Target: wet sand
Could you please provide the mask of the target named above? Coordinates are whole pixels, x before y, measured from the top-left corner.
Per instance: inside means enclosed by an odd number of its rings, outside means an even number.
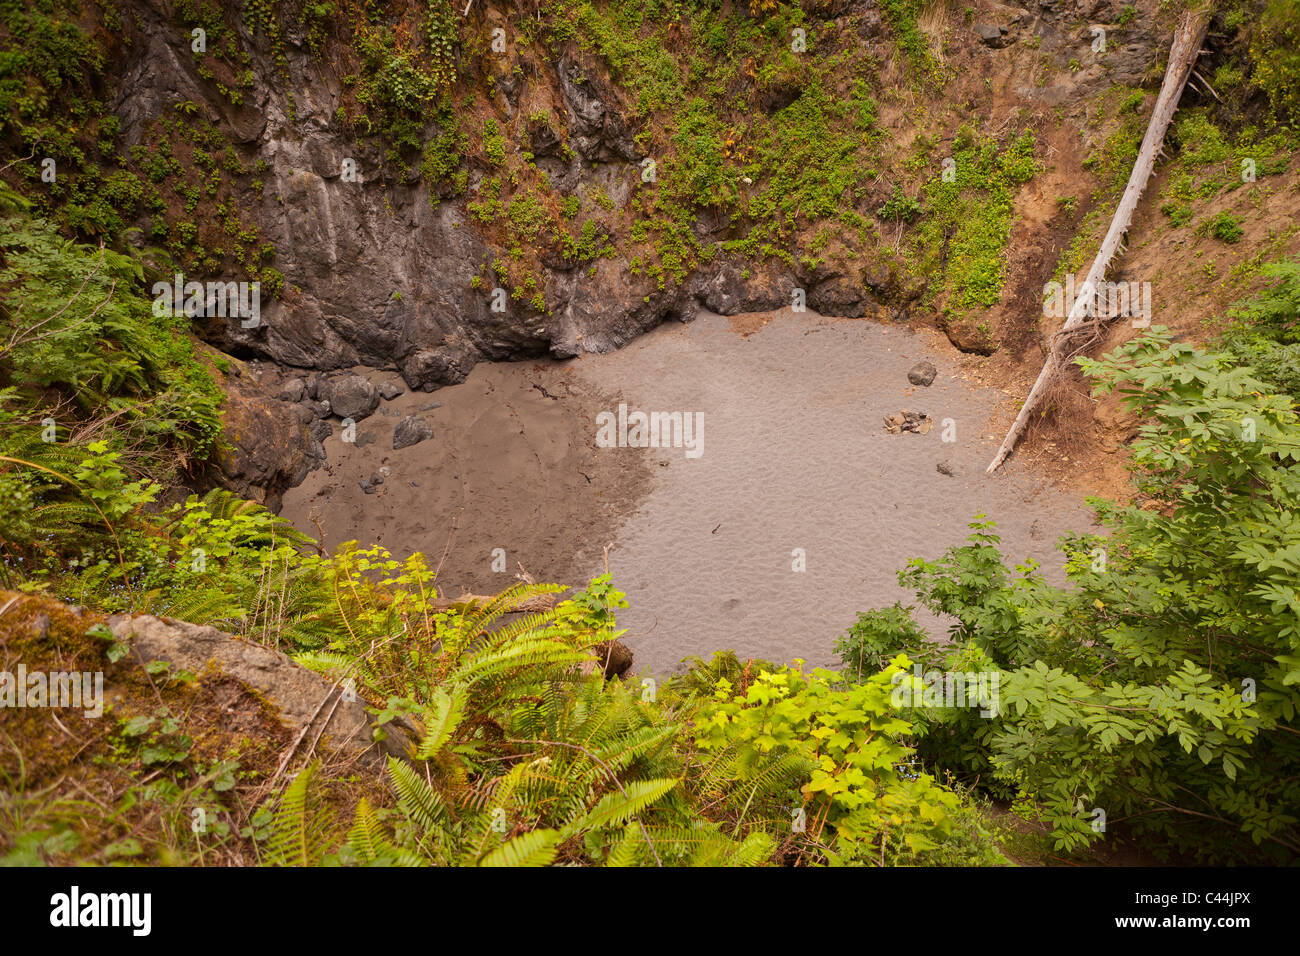
[[[912,556],[935,557],[968,535],[967,523],[981,511],[997,521],[1008,561],[1038,560],[1059,581],[1062,560],[1053,543],[1062,532],[1093,527],[1087,506],[1012,465],[991,478],[983,472],[1001,437],[990,434],[989,417],[1001,395],[955,377],[957,352],[924,333],[862,321],[784,312],[728,318],[705,314],[689,325],[666,324],[611,355],[587,355],[573,361],[478,365],[462,386],[400,396],[358,425],[358,444],[326,440],[331,472],[319,471],[285,496],[284,515],[313,534],[313,509],[330,547],[350,538],[383,543],[397,554],[422,549],[436,565],[446,551],[440,582],[445,591],[500,589],[520,564],[538,579],[578,585],[602,570],[606,543],[615,585],[627,592],[631,607],[618,616],[641,673],[669,673],[684,656],[730,647],[743,656],[833,666],[833,644],[862,610],[912,598],[897,585],[896,571]],[[702,455],[691,459],[684,448],[596,447],[598,411],[617,412],[619,402],[647,412],[703,413]],[[436,429],[433,439],[395,453],[390,435],[401,414],[425,414]],[[935,424],[928,434],[886,434],[882,418],[903,408],[927,413]],[[930,388],[910,386],[906,370],[923,358],[937,365],[938,377]],[[391,471],[375,494],[365,495],[357,483],[385,466]],[[492,571],[492,548],[507,552],[509,573]],[[942,631],[940,623],[918,612],[918,619]],[[801,548],[807,570],[796,571]]]

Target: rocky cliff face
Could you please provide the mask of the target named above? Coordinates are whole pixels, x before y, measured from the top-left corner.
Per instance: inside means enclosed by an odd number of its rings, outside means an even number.
[[[311,49],[306,32],[287,30],[279,58],[237,18],[232,21],[255,79],[237,107],[201,74],[183,18],[169,0],[129,0],[116,101],[126,145],[151,147],[151,123],[181,102],[193,104],[248,157],[266,164],[260,199],[245,195],[287,282],[284,297],[265,304],[260,325],[249,330],[230,320],[212,336],[225,348],[304,368],[328,369],[360,364],[399,369],[410,387],[427,389],[461,380],[478,360],[613,349],[667,318],[690,319],[699,305],[725,313],[789,305],[794,287],[804,288],[810,309],[856,317],[881,308],[898,309],[919,290],[900,290],[877,264],[842,262],[808,267],[776,259],[754,262],[719,254],[680,283],[665,286],[631,273],[621,259],[598,259],[591,271],[543,254],[545,311],[511,300],[504,311],[493,311],[490,291],[473,283],[502,252],[466,211],[487,170],[469,158],[466,197],[430,202],[432,187],[414,171],[398,174],[380,151],[336,118],[348,85],[327,57]],[[642,177],[644,119],[634,119],[604,60],[570,41],[553,61],[544,50],[514,43],[477,77],[467,70],[466,82],[491,82],[490,106],[503,123],[522,127],[535,165],[561,194],[604,189],[617,207],[625,208]],[[1124,46],[1105,65],[1063,74],[1064,83],[1036,86],[1006,48],[1033,36],[1041,59],[1077,47],[1088,22],[1114,22],[1120,13],[1114,2],[1069,0],[1018,5],[981,4],[976,21],[959,23],[951,32],[951,55],[968,63],[974,79],[997,74],[1006,106],[1077,107],[1105,84],[1139,82],[1159,58],[1160,34],[1128,29]],[[878,63],[893,59],[893,41],[874,2],[836,2],[815,11],[813,28],[832,36],[848,30]],[[476,30],[513,29],[512,14],[490,7],[470,15]],[[522,117],[522,104],[541,98],[562,128]],[[701,212],[695,235],[706,246],[736,231],[717,227]],[[799,94],[796,88],[766,104],[773,111]],[[354,162],[360,182],[349,177],[344,161]]]
[[[127,146],[148,145],[152,121],[180,101],[193,103],[244,152],[266,164],[262,199],[252,209],[291,291],[264,307],[259,326],[248,330],[232,319],[215,337],[222,346],[302,368],[330,369],[361,364],[400,370],[411,387],[428,389],[462,380],[476,361],[615,348],[669,316],[690,318],[693,299],[684,288],[665,292],[630,277],[622,264],[602,261],[591,278],[557,262],[546,270],[545,293],[550,315],[512,303],[503,312],[492,311],[490,296],[470,283],[500,252],[486,242],[467,214],[464,200],[430,203],[431,187],[414,174],[394,182],[379,150],[358,141],[335,118],[343,85],[299,37],[289,36],[284,62],[289,80],[253,36],[243,35],[257,78],[243,106],[234,107],[198,75],[187,32],[179,29],[166,0],[132,0],[135,30],[114,108],[121,117]],[[558,187],[599,180],[627,184],[640,173],[628,126],[614,93],[565,57],[541,81],[558,91],[567,125],[562,138],[548,128],[533,141],[536,157]],[[515,114],[519,82],[507,67],[501,71],[502,113]],[[344,160],[355,162],[360,182],[344,178]],[[572,143],[571,157],[559,159],[561,142]],[[471,188],[483,171],[473,170]]]
[[[1037,338],[1037,289],[1054,270],[1099,188],[1082,161],[1106,151],[1121,105],[1106,98],[1116,91],[1140,103],[1158,78],[1171,15],[1157,0],[931,4],[919,20],[868,0],[837,0],[750,15],[745,7],[684,11],[677,20],[617,0],[558,0],[528,15],[504,4],[471,4],[468,13],[440,3],[348,7],[225,0],[121,0],[112,9],[85,3],[80,27],[98,40],[105,59],[95,82],[108,114],[83,131],[105,180],[116,165],[127,195],[120,216],[142,228],[135,244],[167,246],[162,275],[182,267],[188,280],[261,279],[261,314],[256,325],[208,309],[194,328],[217,349],[302,370],[305,384],[358,364],[399,371],[409,388],[430,390],[463,380],[476,362],[616,349],[666,319],[691,320],[700,307],[725,314],[799,306],[830,315],[934,322],[962,349],[985,352]],[[215,463],[217,479],[238,492],[274,505],[320,458],[326,419],[343,417],[306,388],[302,396],[265,395],[252,375],[227,378],[228,451]],[[995,225],[963,235],[965,213],[929,193],[944,161],[963,142],[963,163],[979,165],[1028,136],[1037,166],[1030,180],[1015,179]],[[953,272],[967,267],[974,242],[1001,243],[978,251],[1001,272],[973,307],[968,283]],[[968,197],[1003,190],[982,167],[962,190]]]

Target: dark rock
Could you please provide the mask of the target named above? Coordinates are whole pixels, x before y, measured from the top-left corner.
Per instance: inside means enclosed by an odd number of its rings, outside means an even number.
[[[277,396],[282,401],[293,403],[297,403],[302,401],[306,396],[306,384],[303,380],[294,378],[286,381],[282,384]]]
[[[544,119],[530,119],[527,125],[530,149],[535,157],[548,157],[557,155],[560,151],[561,139]]]
[[[356,421],[371,415],[379,405],[380,397],[378,389],[363,376],[352,374],[333,379],[328,382],[328,400],[332,413],[340,418],[350,418]]]
[[[767,263],[749,263],[733,260],[727,260],[717,265],[710,276],[700,272],[692,277],[689,287],[699,302],[709,311],[728,316],[750,311],[767,311],[792,305],[792,293],[798,282],[790,271],[778,265]]]
[[[427,390],[446,385],[457,384],[465,380],[473,362],[464,350],[444,347],[430,350],[419,350],[410,354],[402,364],[401,373],[408,386]]]
[[[374,494],[376,490],[372,483],[368,480],[362,479],[358,484],[365,494]]]
[[[936,471],[943,475],[951,477],[955,476],[955,473],[951,464],[946,460],[936,464]]]
[[[379,392],[382,399],[389,401],[405,393],[403,388],[391,382],[384,382],[379,387]]]
[[[402,419],[395,428],[393,435],[393,446],[395,450],[411,446],[434,436],[433,426],[425,419],[419,416],[411,415]]]
[[[846,277],[838,276],[817,283],[807,294],[807,307],[823,315],[853,318],[862,318],[866,313],[864,288]]]
[[[598,661],[598,665],[608,680],[615,677],[623,678],[631,668],[634,662],[634,655],[630,648],[617,639],[596,644],[593,649]]]
[[[378,486],[384,484],[384,477],[379,474],[372,474],[369,480],[369,483],[374,486]]]
[[[1012,43],[1013,39],[1009,36],[1009,32],[1006,28],[991,24],[984,23],[974,25],[973,31],[982,43],[996,49],[1004,48]]]
[[[224,382],[225,400],[222,411],[225,440],[213,455],[214,479],[225,488],[264,505],[272,510],[278,510],[283,492],[301,482],[311,467],[310,447],[313,440],[307,423],[312,418],[306,409],[279,400],[244,382],[240,376],[227,375]]]
[[[585,159],[591,162],[608,162],[619,159],[629,162],[638,162],[640,158],[626,121],[619,111],[609,107],[617,102],[617,94],[600,78],[602,71],[595,69],[588,70],[567,55],[560,60],[558,69],[561,93],[570,116],[573,148]]]
[[[910,384],[927,387],[932,384],[937,374],[937,368],[928,361],[921,361],[912,366],[906,374]]]
[[[326,419],[316,419],[309,427],[309,432],[313,439],[321,443],[332,435],[332,424]]]

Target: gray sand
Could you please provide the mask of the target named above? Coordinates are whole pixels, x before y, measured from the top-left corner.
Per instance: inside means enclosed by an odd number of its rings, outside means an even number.
[[[967,523],[980,511],[997,520],[1006,557],[1014,564],[1034,557],[1059,581],[1062,561],[1053,544],[1061,532],[1092,528],[1089,509],[1013,464],[991,478],[982,470],[998,445],[988,419],[1001,395],[955,377],[957,352],[928,336],[863,320],[832,319],[786,312],[729,319],[705,314],[692,323],[664,325],[616,353],[573,360],[478,366],[464,385],[384,403],[401,415],[434,401],[434,439],[393,453],[390,433],[398,417],[378,414],[360,424],[373,440],[363,448],[327,441],[332,476],[319,471],[285,497],[285,515],[309,532],[313,507],[331,546],[345,539],[380,540],[397,553],[423,549],[435,564],[452,538],[440,580],[444,591],[499,589],[511,578],[490,572],[490,549],[498,546],[540,580],[577,584],[603,569],[602,547],[609,542],[614,584],[627,592],[631,607],[618,616],[641,673],[666,673],[685,656],[731,647],[742,656],[833,666],[832,645],[862,610],[912,597],[897,585],[896,572],[911,556],[935,557],[968,535]],[[646,412],[703,412],[703,454],[690,459],[683,448],[596,447],[596,412],[616,410],[619,401]],[[881,419],[903,408],[926,413],[936,422],[928,434],[886,434]],[[908,385],[907,369],[926,358],[940,371],[930,388]],[[362,494],[356,483],[382,462],[392,471],[378,495]],[[804,549],[807,571],[793,571],[794,549]],[[951,419],[957,441],[943,442],[944,419]]]

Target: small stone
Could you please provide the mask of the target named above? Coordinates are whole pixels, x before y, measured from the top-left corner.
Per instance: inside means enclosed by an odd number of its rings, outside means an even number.
[[[379,385],[379,392],[382,398],[387,401],[404,394],[405,390],[394,383],[386,382]]]
[[[375,489],[369,481],[363,479],[358,483],[365,494],[375,494]]]
[[[981,23],[974,26],[973,31],[982,43],[996,49],[1000,49],[1009,45],[1013,41],[1007,35],[1008,29],[993,24]]]
[[[369,482],[370,484],[376,486],[384,484],[384,479],[382,475],[374,474],[370,477]]]
[[[933,364],[927,361],[917,362],[908,372],[907,376],[910,384],[927,387],[931,385],[937,374],[937,369]]]
[[[943,461],[936,464],[936,471],[941,474],[946,476],[953,477],[955,474],[951,465],[948,461]]]
[[[393,446],[395,450],[411,446],[434,436],[433,426],[426,420],[415,414],[402,419],[395,428],[393,435]]]

